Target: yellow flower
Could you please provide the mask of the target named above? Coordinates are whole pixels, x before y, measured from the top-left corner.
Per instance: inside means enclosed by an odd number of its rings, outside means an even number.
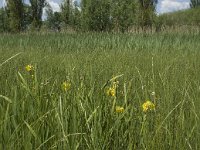
[[[147,112],[149,110],[155,110],[155,104],[148,100],[144,103],[143,102],[142,109],[143,107],[143,112]]]
[[[66,81],[64,81],[61,86],[62,90],[67,91],[71,88],[71,83]]]
[[[34,67],[33,66],[29,64],[30,65],[28,65],[25,67],[26,71],[30,72],[34,70]]]
[[[119,113],[123,113],[124,112],[124,108],[119,106],[116,106],[116,112]]]
[[[107,95],[110,96],[115,97],[116,93],[116,89],[114,88],[109,88],[107,91]]]

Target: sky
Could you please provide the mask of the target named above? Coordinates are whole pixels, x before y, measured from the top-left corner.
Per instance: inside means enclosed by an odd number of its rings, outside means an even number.
[[[189,6],[190,0],[158,0],[158,4],[156,10],[158,14],[166,13],[169,12],[173,12],[175,11],[189,8]],[[60,3],[64,0],[47,0],[55,12],[56,11],[60,11],[60,6],[59,8]],[[0,0],[0,7],[4,6],[5,0]],[[26,0],[24,1],[28,3],[29,0]],[[81,0],[76,0],[79,1]]]

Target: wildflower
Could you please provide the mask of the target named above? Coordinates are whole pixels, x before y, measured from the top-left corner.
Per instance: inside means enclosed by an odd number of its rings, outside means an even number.
[[[124,108],[119,106],[116,106],[116,112],[119,113],[123,113],[124,112]]]
[[[64,81],[61,86],[62,90],[64,91],[68,91],[71,87],[71,83],[66,81]]]
[[[116,96],[116,92],[119,82],[117,81],[115,81],[111,83],[111,85],[107,91],[107,95],[110,96],[115,97]]]
[[[111,88],[111,86],[107,91],[107,95],[110,96],[115,97],[116,93],[116,89],[115,88]]]
[[[25,68],[27,72],[30,72],[34,70],[34,67],[33,66],[29,64],[29,66],[28,64]]]
[[[142,109],[143,107],[143,112],[147,112],[149,110],[155,110],[155,104],[148,100],[144,103],[143,102]]]

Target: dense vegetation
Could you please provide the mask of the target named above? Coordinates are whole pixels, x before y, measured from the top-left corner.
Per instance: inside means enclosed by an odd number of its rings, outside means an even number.
[[[200,128],[199,124],[200,106],[199,100],[200,94],[200,63],[199,59],[200,55],[200,37],[199,33],[191,34],[180,33],[178,34],[123,34],[86,33],[82,34],[41,34],[1,35],[0,41],[0,149],[95,149],[153,149],[151,150],[170,149],[200,149]],[[147,108],[147,104],[151,106]]]
[[[159,21],[157,22],[163,25],[169,26],[173,26],[175,27],[183,25],[187,25],[192,26],[190,25],[200,26],[200,7],[196,7],[198,8],[189,9],[175,12],[171,13],[164,14],[159,16],[158,19]]]
[[[79,5],[77,1],[73,2],[72,0],[64,0],[60,7],[61,7],[61,12],[53,12],[51,7],[46,0],[30,0],[30,5],[25,4],[22,0],[17,0],[15,1],[11,0],[7,0],[7,4],[6,7],[0,10],[1,21],[3,25],[8,28],[4,28],[4,31],[8,31],[17,32],[24,31],[28,29],[35,30],[39,30],[42,25],[42,13],[46,8],[47,18],[46,24],[48,28],[55,30],[60,30],[60,28],[72,28],[73,30],[94,31],[110,31],[114,29],[123,32],[128,31],[129,27],[133,26],[137,22],[141,27],[147,26],[151,26],[153,22],[154,11],[157,0],[126,0],[122,1],[118,0],[82,0]]]
[[[199,98],[200,94],[200,41],[200,18],[199,0],[191,0],[191,9],[157,16],[154,11],[157,0],[82,0],[80,4],[74,3],[70,0],[64,0],[61,6],[61,12],[54,12],[46,0],[30,0],[30,5],[25,4],[23,0],[7,0],[7,6],[0,9],[0,36],[0,150],[9,150],[34,149],[39,150],[56,149],[105,150],[137,149],[158,150],[167,150],[171,149],[180,150],[190,149],[200,150],[200,128],[199,124],[200,108]],[[44,8],[46,12],[46,20],[42,20]],[[63,30],[65,32],[48,32]],[[156,32],[152,32],[154,28]]]
[[[6,0],[7,4],[5,8],[0,8],[0,32],[16,32],[35,31],[39,31],[44,28],[53,31],[67,30],[74,31],[79,31],[112,32],[130,32],[134,28],[142,28],[142,30],[150,29],[154,26],[158,32],[164,25],[168,25],[172,26],[175,23],[185,23],[185,18],[191,16],[190,20],[186,20],[188,24],[199,25],[199,6],[200,2],[197,0],[190,0],[191,8],[195,9],[184,13],[180,12],[173,15],[169,14],[158,17],[155,12],[155,8],[157,3],[157,0],[92,0],[81,0],[80,3],[76,1],[68,0],[64,0],[60,7],[62,11],[58,12],[54,12],[51,7],[49,3],[45,0],[30,0],[30,5],[26,4],[23,0]],[[44,16],[43,14],[44,10],[46,12]],[[181,15],[181,17],[175,17]]]

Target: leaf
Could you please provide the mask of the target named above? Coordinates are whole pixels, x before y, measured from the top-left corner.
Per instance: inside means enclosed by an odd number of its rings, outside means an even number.
[[[7,63],[8,61],[21,54],[23,52],[19,52],[21,53],[18,53],[9,58],[2,63],[1,62],[0,67]]]
[[[36,140],[37,136],[35,132],[29,124],[25,121],[24,122],[30,131],[31,133],[35,138]]]
[[[96,113],[98,108],[100,107],[98,106],[92,113],[86,121],[88,124],[90,121]]]
[[[124,74],[120,74],[122,75],[118,75],[114,77],[109,80],[103,85],[101,89],[104,89],[109,83],[114,81],[118,78],[122,77]]]
[[[0,94],[0,98],[2,98],[7,101],[7,102],[12,103],[12,100],[5,96],[1,95]]]

